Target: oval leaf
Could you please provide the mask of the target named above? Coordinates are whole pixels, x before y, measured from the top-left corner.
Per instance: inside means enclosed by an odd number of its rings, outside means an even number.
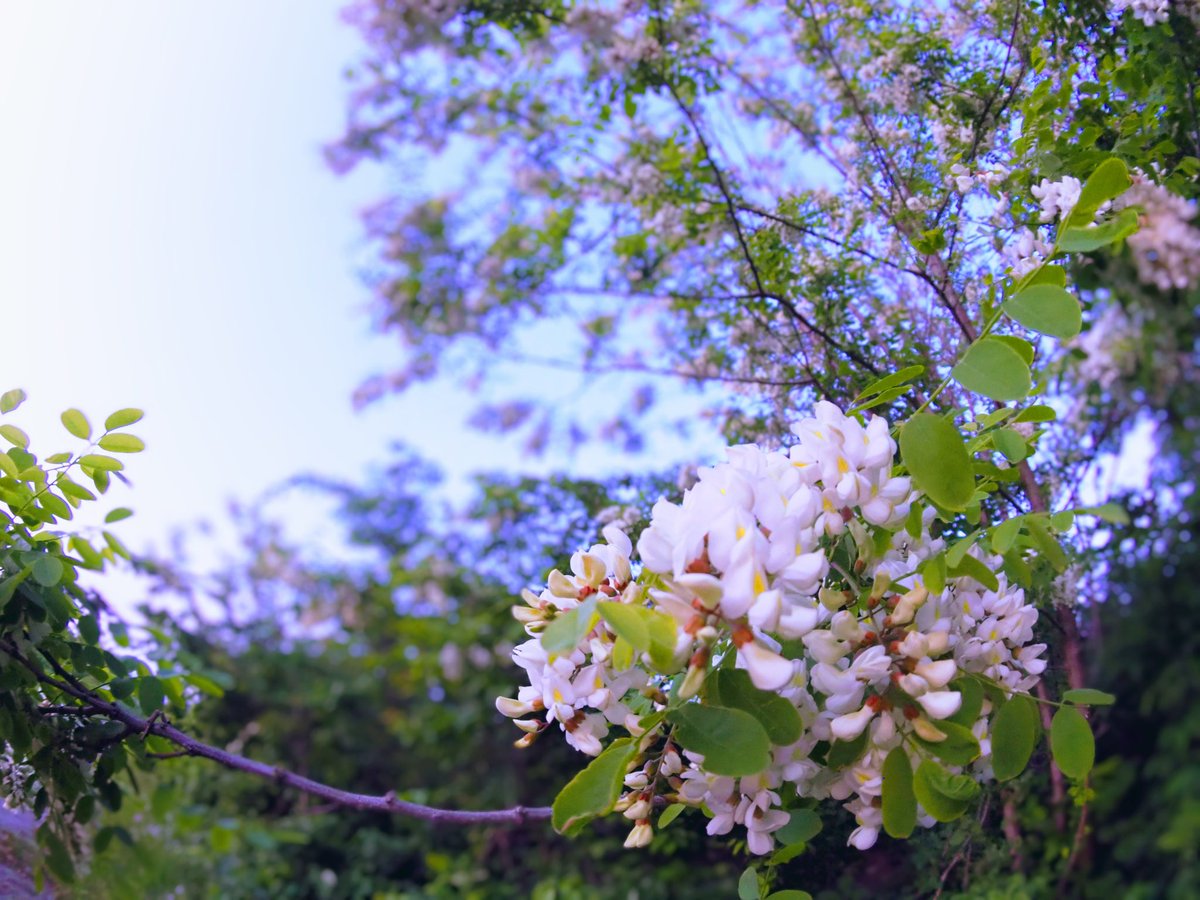
[[[993,718],[992,725],[992,765],[997,781],[1004,781],[1014,778],[1025,770],[1036,743],[1038,719],[1034,702],[1026,696],[1016,695],[1002,705]]]
[[[108,416],[104,423],[106,431],[110,431],[131,425],[141,420],[144,414],[142,410],[134,408],[125,408],[119,410]]]
[[[100,448],[110,452],[129,453],[140,452],[145,449],[145,444],[140,438],[129,434],[108,434],[101,438],[98,443]]]
[[[715,672],[715,681],[721,706],[739,709],[749,713],[761,724],[773,744],[785,746],[796,742],[801,736],[803,725],[799,712],[792,703],[774,692],[761,690],[754,686],[746,669],[724,669]]]
[[[913,784],[913,774],[910,760],[903,747],[896,747],[890,751],[884,762],[882,770],[882,812],[884,828],[889,835],[896,838],[907,838],[915,828],[917,812]]]
[[[597,608],[600,615],[616,635],[628,642],[638,653],[647,650],[651,644],[648,626],[638,612],[639,607],[612,601],[600,601]]]
[[[927,413],[918,413],[901,427],[899,442],[902,460],[911,475],[916,486],[935,503],[947,510],[960,511],[965,509],[974,492],[975,482],[971,460],[958,429],[946,419]]]
[[[0,397],[0,414],[6,414],[14,410],[28,397],[23,389],[14,389],[3,393]]]
[[[704,769],[714,774],[734,776],[753,775],[765,769],[770,763],[770,741],[765,730],[755,717],[742,710],[689,703],[671,712],[668,717],[676,726],[676,737],[682,746],[704,757]]]
[[[951,376],[965,388],[997,401],[1012,401],[1024,398],[1033,386],[1029,366],[1016,350],[1003,341],[989,337],[970,345],[962,360],[952,369]]]
[[[28,450],[29,440],[28,435],[21,429],[9,424],[4,424],[0,426],[0,435],[10,443],[23,450]]]
[[[574,650],[591,630],[595,623],[596,611],[596,601],[594,597],[586,600],[578,606],[556,617],[546,628],[541,637],[541,644],[550,654],[568,653]]]
[[[1116,702],[1116,697],[1112,694],[1089,688],[1067,690],[1062,697],[1065,701],[1079,705],[1099,706],[1110,705]]]
[[[79,459],[79,464],[85,467],[100,471],[121,471],[125,466],[118,460],[112,457],[100,454],[86,454]]]
[[[57,585],[64,575],[65,568],[61,560],[53,556],[43,555],[32,565],[32,578],[44,587],[52,587]]]
[[[1056,713],[1051,724],[1051,748],[1055,761],[1064,774],[1075,780],[1081,780],[1089,773],[1094,763],[1095,751],[1094,738],[1089,723],[1075,707],[1062,707]]]
[[[968,805],[968,801],[947,796],[938,790],[937,786],[948,773],[942,767],[932,760],[925,760],[918,766],[913,781],[913,791],[922,808],[931,816],[939,822],[948,822],[958,818],[964,813]]]
[[[68,432],[79,439],[88,440],[91,436],[91,427],[86,417],[80,410],[72,408],[65,411],[61,414],[61,421]]]
[[[1082,325],[1081,307],[1077,299],[1066,290],[1050,284],[1039,284],[1024,289],[1006,302],[1003,307],[1004,312],[1027,328],[1038,333],[1064,339],[1072,338],[1080,332]]]
[[[584,769],[570,780],[554,800],[551,815],[551,823],[559,834],[575,833],[594,817],[604,815],[616,804],[625,779],[625,772],[637,751],[637,745],[632,738],[620,738],[612,743]]]

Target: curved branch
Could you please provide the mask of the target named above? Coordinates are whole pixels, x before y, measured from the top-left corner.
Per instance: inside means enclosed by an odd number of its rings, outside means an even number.
[[[51,657],[45,657],[60,678],[51,678],[31,661],[10,641],[0,641],[0,649],[35,676],[38,681],[74,698],[82,704],[83,714],[103,716],[126,726],[126,735],[158,736],[179,747],[181,752],[175,755],[205,758],[232,770],[240,771],[319,798],[339,807],[399,814],[439,824],[473,825],[478,824],[520,825],[526,822],[550,819],[552,808],[518,806],[506,809],[477,811],[439,808],[400,799],[392,792],[382,795],[370,795],[343,790],[286,770],[205,743],[183,732],[157,714],[144,718],[90,691]],[[42,707],[56,713],[56,707]]]

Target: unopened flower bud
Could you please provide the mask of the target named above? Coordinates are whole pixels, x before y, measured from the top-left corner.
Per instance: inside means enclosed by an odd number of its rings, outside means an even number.
[[[902,596],[889,617],[890,625],[901,625],[911,622],[916,612],[928,599],[928,590],[923,586],[919,586],[910,590]]]
[[[688,699],[694,696],[698,693],[704,682],[707,672],[707,665],[700,666],[690,665],[686,675],[679,689],[678,696],[682,699]]]
[[[956,713],[961,707],[962,695],[956,691],[931,691],[916,698],[918,702],[930,717],[935,720],[944,719]]]
[[[537,733],[532,733],[530,734],[525,734],[514,742],[513,746],[519,749],[524,749],[530,746],[537,738]]]
[[[957,663],[952,659],[920,663],[915,668],[915,673],[925,679],[931,688],[939,689],[945,686],[954,678],[958,671]]]
[[[528,606],[516,605],[511,607],[511,613],[514,619],[523,624],[527,624],[541,620],[545,617],[540,610],[532,608]]]
[[[932,657],[936,657],[941,655],[949,649],[949,634],[945,631],[938,631],[927,634],[927,654]]]
[[[653,831],[648,820],[644,820],[637,823],[624,842],[624,848],[631,849],[645,847],[650,843],[653,837]]]
[[[541,706],[535,707],[532,703],[505,697],[498,697],[495,702],[496,707],[499,712],[509,718],[516,718],[538,710]]]
[[[544,726],[542,721],[537,719],[514,719],[513,724],[521,730],[527,733],[534,734],[538,733]]]
[[[891,575],[885,571],[876,572],[870,594],[870,598],[874,600],[879,600],[884,594],[891,583]]]
[[[575,583],[556,569],[551,571],[548,577],[547,584],[549,590],[554,596],[565,599],[577,599],[579,595],[579,589]]]
[[[831,612],[835,612],[843,607],[847,601],[847,596],[845,592],[826,587],[822,587],[819,592],[819,598],[821,603]]]
[[[646,819],[650,814],[652,808],[651,803],[647,796],[643,795],[630,805],[623,813],[624,817],[633,820]]]
[[[927,719],[923,717],[919,717],[911,720],[913,729],[920,738],[932,743],[939,743],[946,740],[946,734],[940,730]]]

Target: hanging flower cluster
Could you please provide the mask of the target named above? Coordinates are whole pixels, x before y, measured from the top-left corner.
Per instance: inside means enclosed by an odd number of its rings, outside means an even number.
[[[741,825],[752,853],[770,853],[791,815],[784,797],[843,800],[859,823],[849,842],[862,850],[873,844],[883,823],[881,800],[885,759],[899,747],[913,768],[942,786],[937,798],[925,792],[917,821],[930,825],[992,774],[990,731],[994,714],[1014,692],[1028,692],[1044,669],[1043,644],[1031,644],[1037,612],[996,568],[1000,562],[974,550],[945,569],[945,541],[930,534],[934,510],[921,511],[907,477],[892,476],[896,446],[883,419],[873,416],[864,424],[826,401],[793,429],[798,441],[785,452],[740,445],[729,450],[727,462],[704,469],[678,505],[660,500],[638,542],[641,572],[635,581],[632,542],[615,524],[604,529],[605,541],[572,557],[570,574],[553,571],[540,595],[527,591],[514,613],[533,637],[512,654],[530,679],[514,699],[500,698],[498,708],[526,732],[526,743],[556,722],[572,747],[597,756],[611,727],[618,725],[637,740],[616,808],[636,823],[626,845],[638,847],[651,839],[651,812],[656,801],[705,808],[709,834],[724,834]]]

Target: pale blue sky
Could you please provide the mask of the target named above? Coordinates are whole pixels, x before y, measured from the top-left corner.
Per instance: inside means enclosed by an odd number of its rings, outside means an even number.
[[[461,422],[471,400],[444,385],[353,413],[349,396],[364,377],[398,362],[395,344],[371,334],[367,294],[354,269],[365,250],[356,212],[383,193],[389,176],[376,168],[340,180],[323,166],[320,147],[340,133],[348,89],[341,72],[362,52],[358,35],[338,18],[339,0],[74,3],[0,1],[0,300],[4,333],[0,390],[22,385],[32,398],[18,414],[42,454],[59,450],[58,412],[75,404],[99,420],[117,406],[141,406],[148,416],[137,429],[150,449],[128,465],[136,490],[122,499],[138,511],[120,532],[135,549],[163,545],[168,527],[200,518],[221,520],[227,496],[249,499],[291,474],[307,469],[353,477],[386,458],[388,443],[403,438],[456,473],[523,463],[517,450],[468,432]],[[620,462],[597,453],[574,462],[585,469]],[[311,514],[310,533],[320,538],[322,522]],[[562,373],[552,380],[562,395]]]

